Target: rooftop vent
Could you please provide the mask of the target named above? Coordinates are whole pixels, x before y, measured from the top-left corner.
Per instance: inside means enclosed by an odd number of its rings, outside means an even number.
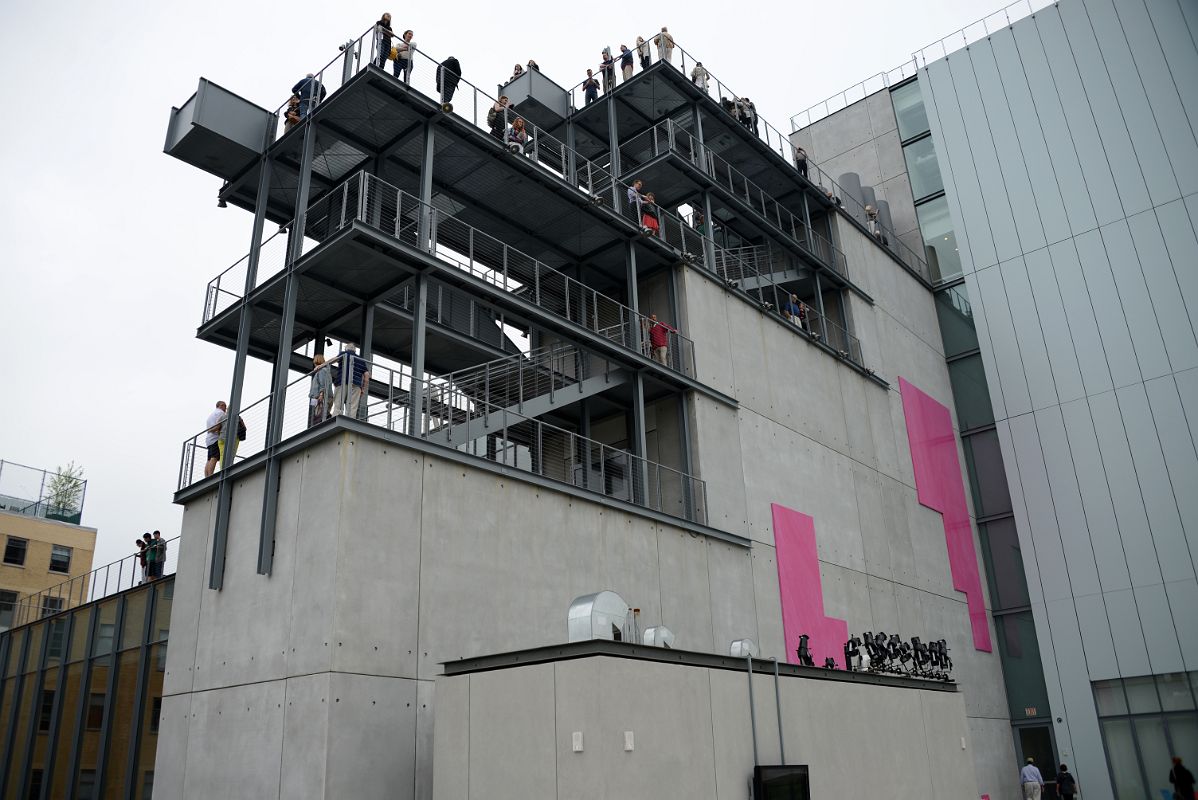
[[[752,639],[746,638],[735,640],[731,643],[729,651],[731,656],[740,658],[751,657],[756,657],[760,654],[756,644]]]
[[[666,626],[660,625],[647,628],[644,632],[643,637],[643,644],[647,646],[660,647],[672,650],[675,637],[672,631]]]
[[[608,590],[581,596],[572,601],[568,614],[568,641],[572,643],[596,639],[623,641],[625,628],[630,612],[629,607],[618,594]]]

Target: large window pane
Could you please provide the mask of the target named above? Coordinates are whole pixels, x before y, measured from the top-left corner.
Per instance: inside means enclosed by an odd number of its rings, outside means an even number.
[[[918,80],[891,91],[891,96],[898,127],[900,139],[905,140],[929,130],[929,124]]]
[[[1124,680],[1131,714],[1151,713],[1160,711],[1154,680],[1150,675],[1146,677],[1128,678]]]
[[[1119,679],[1100,681],[1093,684],[1098,716],[1103,717],[1126,715],[1128,711],[1122,683]]]
[[[981,354],[974,355],[950,362],[948,366],[959,426],[962,431],[991,424],[995,421],[983,365]]]
[[[1157,675],[1157,684],[1164,711],[1180,711],[1191,710],[1195,708],[1193,696],[1185,673]]]
[[[1149,797],[1171,797],[1172,788],[1168,781],[1168,772],[1172,754],[1166,738],[1163,720],[1158,716],[1135,718],[1134,725],[1141,759],[1150,789]]]
[[[943,190],[944,186],[932,137],[930,136],[905,146],[903,150],[913,196],[916,201]]]
[[[1012,720],[1047,719],[1051,716],[1036,634],[1031,611],[995,616],[996,631],[998,635],[999,649]]]
[[[1168,715],[1167,724],[1170,739],[1172,743],[1173,754],[1180,756],[1185,764],[1193,771],[1194,765],[1198,763],[1198,714],[1189,713],[1181,715]]]
[[[1102,729],[1117,800],[1143,800],[1147,795],[1144,788],[1134,741],[1132,737],[1131,722],[1125,719],[1102,720]]]
[[[8,630],[13,625],[14,613],[14,609],[19,595],[14,591],[0,590],[0,631]]]
[[[1015,523],[1013,517],[979,525],[979,531],[986,558],[985,562],[991,593],[991,601],[995,611],[1026,607],[1030,602]]]
[[[972,310],[964,284],[938,291],[935,296],[937,314],[946,357],[950,358],[970,351],[977,350],[979,346]]]
[[[917,206],[917,214],[925,244],[927,260],[931,271],[933,282],[950,279],[962,275],[962,268],[958,246],[946,197],[942,197]]]
[[[975,514],[979,517],[1011,512],[1011,504],[997,434],[993,429],[969,435],[963,438],[964,450],[969,472],[975,507]]]

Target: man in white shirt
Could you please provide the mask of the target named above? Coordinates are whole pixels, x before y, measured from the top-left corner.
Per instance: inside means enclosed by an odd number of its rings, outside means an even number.
[[[208,458],[204,471],[205,478],[212,475],[220,459],[220,452],[218,444],[222,424],[227,415],[227,407],[225,401],[218,401],[215,406],[215,410],[207,417],[205,443]]]
[[[1020,779],[1024,800],[1039,800],[1044,787],[1044,780],[1039,770],[1034,764],[1034,758],[1028,757],[1026,765],[1020,770]]]

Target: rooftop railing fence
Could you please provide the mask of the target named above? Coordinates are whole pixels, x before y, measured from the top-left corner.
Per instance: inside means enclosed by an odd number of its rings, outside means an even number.
[[[626,142],[621,148],[624,172],[652,158],[671,151],[685,158],[709,176],[715,182],[742,201],[767,222],[842,276],[848,277],[847,258],[825,237],[807,227],[806,222],[777,201],[728,162],[703,144],[677,121],[665,120]]]
[[[36,593],[20,596],[14,605],[12,628],[24,625],[86,603],[95,601],[136,586],[151,579],[141,564],[139,555],[135,553]],[[166,540],[166,556],[160,576],[174,574],[177,566],[179,536]]]
[[[341,413],[396,433],[422,439],[515,469],[619,499],[693,522],[706,523],[706,489],[703,480],[520,413],[516,404],[505,406],[490,403],[475,394],[477,383],[471,383],[471,392],[444,378],[431,377],[423,387],[406,366],[367,362],[369,391],[354,409],[348,383],[354,368],[349,355],[341,355],[326,366],[335,382],[332,402],[314,406],[309,403],[313,374],[299,377],[286,386],[281,441]],[[182,490],[203,478],[209,432],[204,430],[183,442],[178,486]],[[264,440],[257,435],[241,442],[234,458],[246,459],[264,451]],[[270,395],[248,406],[250,416],[269,405]],[[413,406],[412,391],[420,397]]]
[[[17,514],[79,524],[86,492],[87,480],[9,461],[0,460],[0,510]]]

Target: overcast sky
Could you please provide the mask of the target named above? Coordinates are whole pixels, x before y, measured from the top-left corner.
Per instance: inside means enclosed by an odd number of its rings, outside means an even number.
[[[263,106],[275,109],[298,78],[332,60],[340,43],[360,34],[385,10],[393,11],[395,29],[413,28],[420,48],[436,59],[457,56],[466,79],[492,91],[516,63],[535,58],[544,73],[566,87],[577,83],[605,45],[617,49],[667,25],[677,42],[738,94],[752,96],[762,116],[787,133],[790,116],[880,71],[907,61],[914,51],[996,10],[999,0],[861,0],[851,3],[723,3],[659,0],[653,3],[457,2],[382,4],[293,0],[285,4],[224,0],[182,4],[171,2],[39,2],[0,0],[0,100],[5,106],[0,129],[0,337],[10,368],[6,399],[0,406],[0,459],[52,469],[73,460],[84,468],[89,484],[82,523],[99,529],[97,566],[127,555],[134,536],[156,528],[177,536],[182,509],[172,504],[183,440],[198,432],[216,399],[228,395],[233,353],[196,340],[207,281],[248,252],[251,216],[238,208],[216,209],[217,178],[162,154],[169,110],[189,99],[201,75]],[[268,372],[252,362],[246,401],[266,394]]]

